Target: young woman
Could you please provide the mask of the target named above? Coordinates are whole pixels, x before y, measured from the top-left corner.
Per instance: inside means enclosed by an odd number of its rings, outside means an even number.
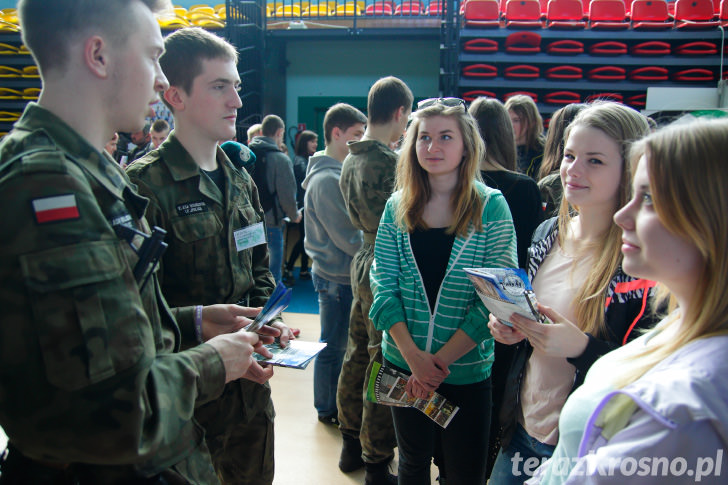
[[[630,169],[624,158],[630,142],[648,133],[648,124],[644,116],[625,106],[615,103],[597,103],[583,110],[566,129],[564,156],[560,170],[564,191],[559,216],[544,222],[534,233],[534,242],[529,251],[529,276],[539,301],[565,317],[554,324],[545,325],[531,320],[514,318],[512,329],[491,316],[489,324],[493,337],[503,344],[517,344],[502,407],[501,424],[504,429],[501,449],[490,480],[500,485],[521,484],[535,468],[533,463],[551,455],[558,439],[558,417],[569,394],[583,382],[585,372],[598,357],[635,336],[635,329],[654,323],[644,308],[654,283],[630,277],[621,271],[621,232],[612,220],[614,213],[628,200]]]
[[[543,122],[536,105],[530,96],[522,95],[509,97],[504,106],[508,111],[512,124],[516,140],[517,150],[517,167],[518,171],[527,175],[533,179],[537,179],[542,160],[544,147]]]
[[[430,465],[437,439],[442,449],[441,469],[450,484],[485,483],[491,400],[490,372],[493,359],[493,343],[487,328],[487,312],[463,270],[469,267],[511,267],[516,264],[514,231],[510,213],[502,195],[478,181],[478,167],[484,147],[474,120],[467,112],[464,102],[456,98],[441,98],[421,101],[408,130],[397,167],[394,193],[386,205],[377,234],[374,259],[370,274],[373,302],[369,315],[376,327],[384,332],[382,348],[385,364],[410,374],[406,389],[410,396],[423,397],[435,390],[461,408],[445,430],[415,408],[391,408],[399,451],[399,484],[430,484]]]
[[[728,224],[723,210],[728,206],[728,176],[724,161],[728,146],[728,121],[715,120],[668,127],[635,144],[631,159],[636,164],[633,199],[613,217],[622,230],[623,267],[628,274],[656,280],[670,292],[677,307],[652,331],[595,362],[583,385],[567,400],[559,425],[561,436],[552,461],[539,470],[540,483],[624,483],[637,479],[641,483],[665,484],[695,482],[711,484],[725,483],[725,471],[728,466],[728,390],[728,299],[724,298],[728,280]],[[601,469],[597,464],[610,462],[612,471]]]
[[[301,185],[306,175],[309,157],[316,152],[318,141],[318,136],[314,131],[304,130],[299,136],[296,142],[294,150],[295,154],[293,161],[293,167],[297,188],[297,201],[298,207],[302,208],[304,199],[304,190]],[[301,260],[299,278],[304,279],[310,279],[309,266],[309,259],[304,250],[304,240],[305,236],[304,219],[305,215],[302,213],[301,221],[297,224],[299,237],[295,242],[288,259],[285,265],[282,280],[286,285],[292,286],[296,283],[293,274],[294,265],[299,256]]]
[[[567,127],[580,111],[588,105],[581,103],[574,103],[565,106],[554,112],[551,118],[547,132],[544,147],[542,163],[538,175],[538,186],[543,204],[544,218],[549,218],[557,215],[563,192],[560,175],[560,166],[563,158],[564,142],[564,133]]]

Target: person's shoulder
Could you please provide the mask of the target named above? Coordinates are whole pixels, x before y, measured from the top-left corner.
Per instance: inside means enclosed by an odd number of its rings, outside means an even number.
[[[151,178],[158,177],[163,171],[162,165],[164,163],[162,155],[160,150],[156,149],[149,152],[143,156],[134,160],[125,170],[130,179],[134,179],[145,180]]]
[[[0,171],[4,180],[15,175],[22,175],[42,172],[64,174],[77,169],[65,151],[54,143],[51,139],[42,132],[22,132],[14,131],[7,135],[0,145]]]

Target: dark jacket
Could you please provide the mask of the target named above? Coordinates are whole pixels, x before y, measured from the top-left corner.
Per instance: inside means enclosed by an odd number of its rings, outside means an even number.
[[[575,367],[574,381],[571,392],[583,383],[585,375],[593,363],[603,355],[640,335],[636,330],[653,327],[659,319],[648,309],[648,302],[654,295],[655,282],[632,277],[624,273],[620,266],[609,284],[605,312],[607,336],[596,337],[587,333],[589,341],[585,350],[579,357],[566,359]],[[520,388],[526,365],[533,349],[526,339],[514,345],[514,354],[507,380],[500,415],[500,424],[502,429],[501,446],[506,449],[516,427],[520,405]],[[535,230],[529,251],[528,272],[531,281],[557,238],[558,230],[557,217],[545,221]]]
[[[249,148],[255,151],[259,148],[266,147],[273,150],[267,152],[266,157],[267,172],[266,177],[269,189],[276,199],[276,207],[265,211],[265,222],[267,227],[280,227],[285,216],[293,220],[297,218],[296,184],[291,161],[288,156],[281,152],[272,138],[257,136],[250,142]]]

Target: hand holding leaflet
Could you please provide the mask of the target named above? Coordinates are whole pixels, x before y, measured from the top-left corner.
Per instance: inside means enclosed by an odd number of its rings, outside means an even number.
[[[257,332],[263,326],[267,324],[280,314],[287,307],[290,302],[292,289],[288,288],[280,281],[274,291],[270,296],[266,304],[255,318],[249,325],[244,328],[249,332]]]
[[[511,315],[515,313],[531,320],[535,320],[544,323],[548,323],[545,318],[538,311],[534,292],[524,270],[517,268],[468,268],[464,270],[475,287],[477,293],[489,311],[499,319],[505,325],[512,326]]]

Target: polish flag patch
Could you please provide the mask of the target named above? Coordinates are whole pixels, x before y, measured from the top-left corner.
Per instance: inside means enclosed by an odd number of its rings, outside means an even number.
[[[65,195],[53,196],[33,200],[32,204],[37,223],[45,223],[77,219],[80,217],[76,200],[75,194],[69,194]]]

